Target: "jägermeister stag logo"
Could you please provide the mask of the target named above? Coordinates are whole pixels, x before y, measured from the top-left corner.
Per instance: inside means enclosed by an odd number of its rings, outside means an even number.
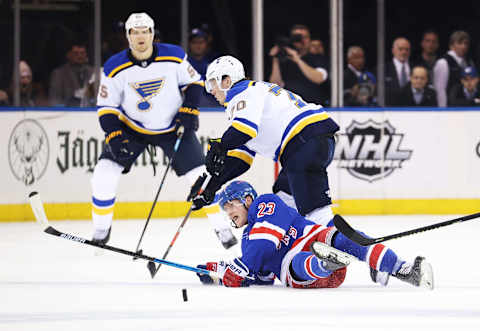
[[[10,136],[8,148],[8,152],[9,164],[12,172],[16,179],[23,182],[27,186],[31,185],[40,179],[45,172],[47,168],[49,157],[49,146],[47,134],[41,125],[36,121],[32,119],[24,119],[15,126]]]

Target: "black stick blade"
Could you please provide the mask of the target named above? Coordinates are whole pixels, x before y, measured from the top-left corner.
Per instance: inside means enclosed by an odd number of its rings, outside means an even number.
[[[154,278],[156,274],[158,269],[157,268],[156,264],[153,262],[149,261],[147,264],[147,267],[149,271],[152,278],[152,279]]]
[[[335,226],[341,233],[354,242],[362,246],[368,246],[373,244],[376,243],[376,239],[367,238],[360,234],[347,223],[344,219],[344,218],[339,215],[335,215],[333,221]]]

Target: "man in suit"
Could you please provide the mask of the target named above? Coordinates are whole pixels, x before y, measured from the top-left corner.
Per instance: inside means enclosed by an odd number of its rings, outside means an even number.
[[[385,103],[387,106],[394,105],[395,100],[395,96],[399,93],[400,89],[408,83],[411,71],[411,66],[409,62],[410,52],[411,48],[410,43],[406,38],[400,37],[393,41],[392,51],[393,57],[392,61],[388,62],[385,67]]]
[[[400,89],[396,97],[395,105],[399,106],[426,107],[437,107],[437,98],[435,90],[431,87],[427,85],[428,79],[428,72],[426,68],[422,66],[416,66],[412,69],[412,73],[410,77],[410,82]]]
[[[348,65],[344,72],[344,102],[345,106],[370,106],[375,105],[375,89],[376,79],[374,75],[365,69],[365,59],[364,50],[359,46],[350,46],[347,51],[347,59]]]

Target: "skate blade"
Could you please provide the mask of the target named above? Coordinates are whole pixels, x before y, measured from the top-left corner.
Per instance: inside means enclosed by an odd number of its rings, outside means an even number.
[[[421,273],[420,286],[426,288],[433,291],[434,287],[433,270],[430,264],[424,260],[421,263]]]
[[[344,252],[320,242],[314,242],[311,246],[313,253],[319,258],[324,260],[328,260],[334,262],[338,262],[343,264],[347,267],[351,262],[351,261],[355,259],[352,255]]]

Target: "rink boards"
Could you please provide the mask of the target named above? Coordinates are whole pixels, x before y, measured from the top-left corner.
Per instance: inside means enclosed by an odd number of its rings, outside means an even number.
[[[465,108],[453,109],[412,108],[382,109],[368,108],[364,109],[331,109],[330,114],[340,125],[334,160],[329,168],[330,185],[337,212],[344,214],[461,214],[480,211],[480,194],[478,189],[480,162],[480,111]],[[32,220],[33,216],[27,204],[28,192],[40,191],[48,216],[52,219],[89,219],[91,197],[90,180],[94,167],[103,147],[103,135],[94,109],[61,109],[45,108],[32,110],[7,108],[0,112],[3,129],[0,133],[3,151],[0,166],[4,178],[0,187],[0,221]],[[148,153],[141,156],[129,174],[122,177],[118,190],[115,218],[146,218],[167,163],[161,152],[158,148],[153,158]],[[182,217],[188,209],[188,204],[184,201],[190,187],[185,178],[178,178],[173,171],[168,176],[160,194],[154,217]],[[260,193],[270,192],[274,177],[274,162],[257,155],[251,169],[242,178],[251,181]],[[198,135],[205,149],[208,137],[219,137],[227,126],[226,117],[222,111],[210,109],[201,111]],[[192,216],[204,216],[201,210]],[[157,170],[154,177],[152,163]]]

